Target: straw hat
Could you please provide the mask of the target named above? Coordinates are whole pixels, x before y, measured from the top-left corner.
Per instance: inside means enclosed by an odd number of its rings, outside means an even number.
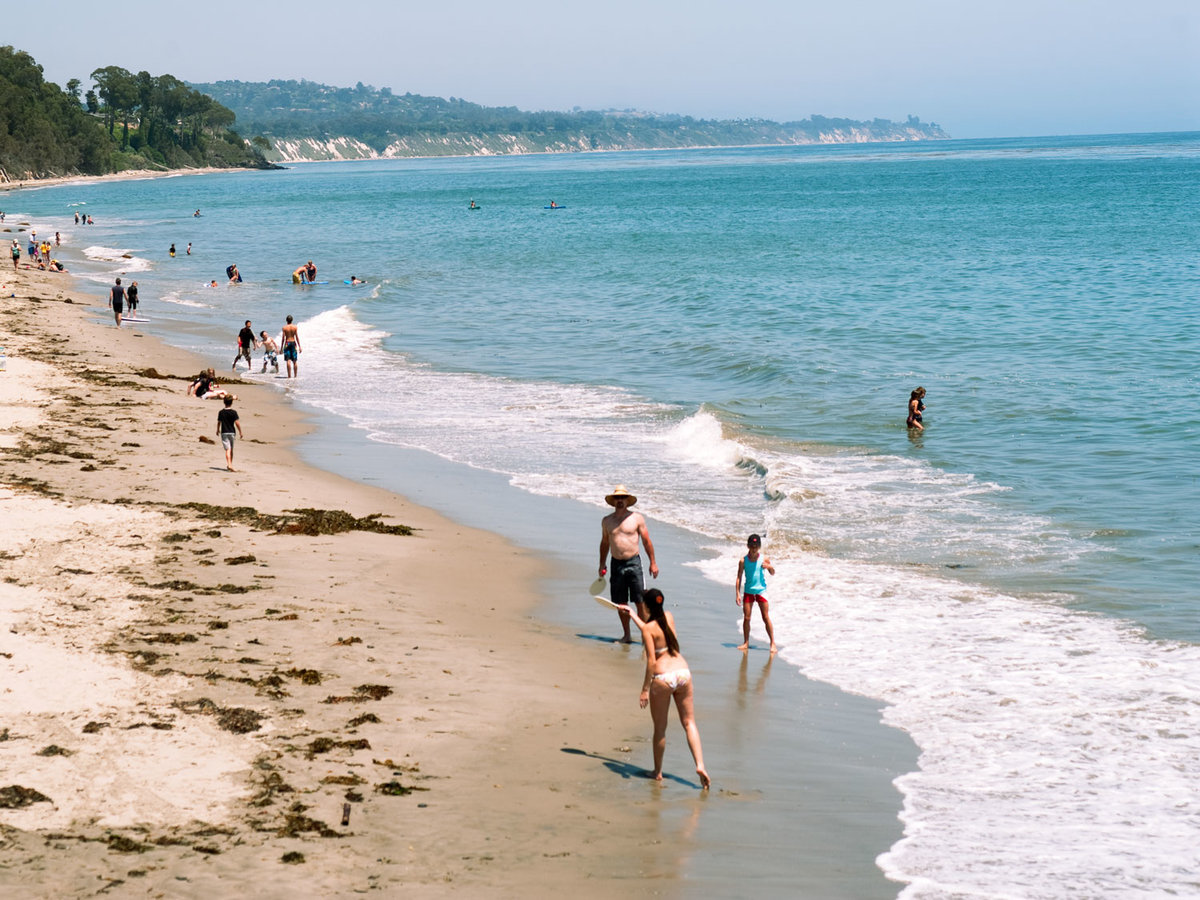
[[[611,506],[615,506],[616,499],[623,499],[627,500],[626,507],[631,507],[636,504],[637,500],[636,496],[627,491],[623,485],[618,485],[613,492],[605,497],[606,503]]]

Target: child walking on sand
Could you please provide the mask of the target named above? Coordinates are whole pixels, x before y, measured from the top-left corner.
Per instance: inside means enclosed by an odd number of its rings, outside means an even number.
[[[765,596],[766,584],[764,571],[774,575],[776,571],[768,558],[761,556],[761,537],[757,534],[751,534],[747,540],[747,555],[739,561],[735,590],[735,598],[738,605],[743,607],[743,630],[744,642],[737,649],[745,651],[749,649],[752,609],[756,602],[759,606],[760,614],[770,642],[770,651],[773,655],[777,650],[773,632],[773,627],[769,614],[769,605]],[[743,577],[746,581],[743,594]]]
[[[224,406],[218,413],[217,433],[223,444],[228,471],[235,471],[233,467],[233,452],[235,436],[240,439],[243,435],[237,411],[232,408],[234,400],[232,396],[226,395],[223,400]]]

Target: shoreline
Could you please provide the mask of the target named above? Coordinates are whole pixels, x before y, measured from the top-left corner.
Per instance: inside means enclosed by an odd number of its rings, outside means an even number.
[[[402,885],[454,891],[485,885],[492,896],[524,895],[531,877],[569,889],[599,892],[610,877],[631,886],[624,860],[655,839],[641,808],[607,796],[608,773],[578,757],[610,749],[614,734],[646,735],[641,711],[604,703],[629,677],[623,661],[576,649],[529,615],[543,564],[492,534],[466,528],[390,493],[303,466],[290,445],[310,427],[280,391],[234,382],[247,440],[237,443],[234,474],[225,472],[220,447],[197,439],[213,434],[217,405],[184,395],[199,360],[135,332],[93,322],[84,297],[50,275],[23,270],[5,278],[8,365],[0,385],[10,424],[0,435],[1,502],[10,527],[0,542],[6,581],[0,585],[0,665],[5,697],[0,755],[10,793],[0,811],[0,884],[60,896],[123,883],[128,889],[212,891],[236,878],[265,877],[277,897],[315,888],[325,895]],[[319,507],[414,527],[415,534],[277,534],[261,520],[218,509],[183,508],[187,502],[278,512]],[[677,868],[671,854],[656,858],[646,893],[669,894]],[[285,862],[288,853],[303,853],[304,865]]]
[[[226,172],[249,171],[260,171],[255,169],[208,167],[163,170],[129,170],[101,175],[86,175],[54,176],[49,178],[0,182],[0,192],[4,192],[58,186],[76,183],[89,183],[107,181],[117,181],[140,180],[187,175],[199,175]]]

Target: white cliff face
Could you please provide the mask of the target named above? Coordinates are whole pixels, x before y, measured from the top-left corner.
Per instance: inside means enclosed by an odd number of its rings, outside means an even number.
[[[537,136],[510,134],[475,135],[471,134],[405,137],[391,143],[380,152],[358,140],[347,137],[327,138],[272,139],[272,150],[266,154],[269,161],[282,163],[310,161],[457,156],[478,156],[650,149],[680,149],[713,145],[700,141],[688,143],[684,137],[665,138],[661,144],[648,145],[626,134],[622,140],[612,138],[594,143],[580,134],[564,140],[548,141]],[[932,139],[929,132],[920,128],[898,124],[883,131],[856,127],[823,131],[814,136],[800,131],[771,140],[763,141],[763,145],[853,144],[886,141],[919,141]]]

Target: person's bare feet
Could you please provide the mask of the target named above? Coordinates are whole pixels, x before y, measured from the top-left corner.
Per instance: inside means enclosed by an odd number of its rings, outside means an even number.
[[[775,654],[779,651],[777,647],[773,642],[770,647],[770,652],[773,656]]]
[[[711,785],[711,780],[705,769],[699,767],[696,771],[701,781],[702,790],[708,790]]]
[[[748,642],[738,646],[736,649],[743,651],[744,651],[748,650],[749,646]]]

